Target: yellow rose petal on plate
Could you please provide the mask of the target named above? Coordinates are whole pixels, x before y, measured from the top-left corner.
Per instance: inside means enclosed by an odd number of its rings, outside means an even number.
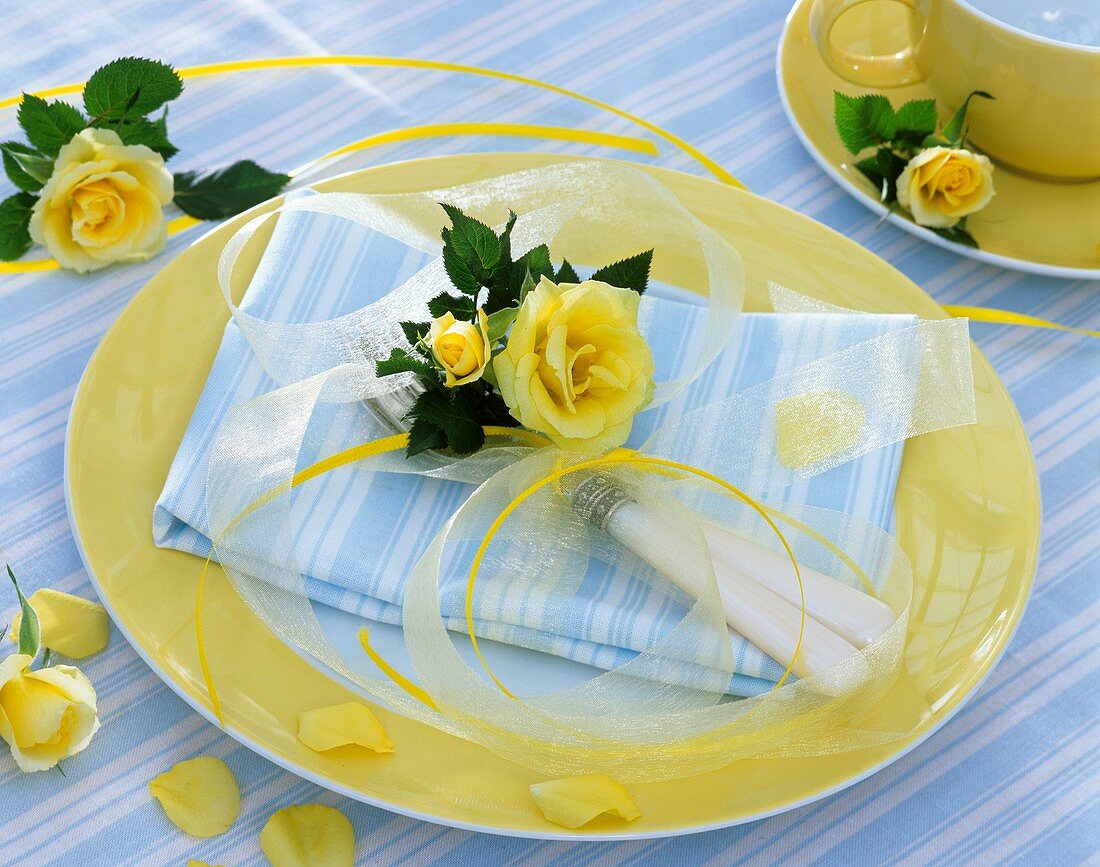
[[[355,744],[380,753],[393,753],[394,745],[387,736],[381,724],[369,708],[357,702],[349,702],[299,713],[299,724],[298,739],[309,748],[319,752],[342,746]]]
[[[273,867],[351,867],[354,863],[354,833],[350,823],[343,813],[333,808],[318,804],[285,807],[272,815],[260,833],[260,847]]]
[[[187,867],[222,867],[222,865],[211,865],[207,862],[195,859],[188,859]]]
[[[530,787],[533,798],[547,820],[570,829],[577,828],[604,814],[612,814],[630,822],[642,816],[636,804],[624,787],[605,775],[599,774],[553,780],[535,784]]]
[[[240,811],[240,793],[236,780],[228,767],[217,758],[205,756],[181,762],[149,783],[150,792],[161,804],[170,820],[182,830],[194,836],[209,837],[224,833],[235,821]]]
[[[849,449],[860,440],[866,421],[866,412],[860,400],[853,395],[836,390],[807,392],[782,399],[775,405],[777,457],[785,466],[796,469],[806,467]]]
[[[106,609],[99,603],[48,588],[43,588],[34,592],[28,600],[39,617],[42,645],[59,654],[74,659],[82,659],[103,650],[108,643],[109,629],[109,619]],[[11,625],[10,639],[16,642],[22,614],[17,614]]]

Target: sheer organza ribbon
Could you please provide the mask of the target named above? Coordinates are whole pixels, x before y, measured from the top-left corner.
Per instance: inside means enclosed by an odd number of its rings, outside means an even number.
[[[605,772],[623,781],[667,779],[701,773],[747,756],[821,754],[881,743],[898,735],[860,728],[852,722],[890,689],[904,648],[912,577],[904,553],[885,531],[854,517],[793,502],[767,503],[791,483],[907,437],[975,420],[966,321],[925,322],[854,346],[668,422],[636,451],[598,459],[560,451],[528,435],[498,431],[478,454],[458,460],[435,452],[405,460],[394,432],[368,406],[409,382],[374,376],[374,361],[405,342],[398,322],[423,318],[425,301],[449,285],[437,259],[393,292],[361,310],[326,322],[297,324],[262,321],[231,302],[235,263],[268,214],[251,221],[226,245],[218,271],[226,301],[260,362],[281,387],[229,411],[216,436],[208,471],[206,514],[219,561],[244,599],[276,633],[373,698],[398,711],[549,774]],[[730,339],[743,296],[742,268],[736,251],[644,172],[608,163],[568,163],[448,189],[398,195],[327,194],[291,201],[281,207],[332,214],[434,253],[445,200],[497,226],[516,210],[513,246],[517,252],[547,242],[555,258],[596,265],[655,247],[655,263],[674,263],[660,276],[675,284],[678,269],[703,275],[710,308],[699,355],[687,376],[657,385],[655,403],[670,400],[713,360]],[[419,473],[477,484],[408,574],[402,610],[404,637],[416,680],[360,668],[338,654],[313,613],[299,561],[303,495],[320,476],[362,471]],[[760,697],[730,702],[726,694],[735,667],[719,586],[701,527],[704,519],[808,566],[858,587],[862,575],[897,617],[884,634],[831,670],[784,684]],[[447,629],[456,599],[464,600],[467,628],[475,634],[488,619],[555,634],[567,612],[564,604],[593,570],[639,576],[664,588],[685,613],[636,658],[571,688],[533,696],[462,657]],[[661,519],[652,534],[676,533],[683,575],[675,582],[573,507],[569,481],[596,473]],[[775,581],[799,580],[789,560]],[[381,533],[400,533],[380,515]]]

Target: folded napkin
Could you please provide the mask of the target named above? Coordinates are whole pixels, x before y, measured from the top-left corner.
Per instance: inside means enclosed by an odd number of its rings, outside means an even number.
[[[468,485],[408,474],[375,473],[359,470],[311,484],[296,545],[310,599],[377,621],[400,624],[404,577],[437,532],[472,489]],[[376,300],[424,264],[424,255],[352,223],[317,213],[289,212],[281,215],[242,305],[249,312],[282,321],[317,321],[343,314]],[[478,635],[558,655],[606,669],[622,664],[652,644],[679,620],[685,609],[668,595],[638,578],[592,570],[574,597],[557,600],[552,633],[515,604],[491,614],[480,612]],[[744,314],[727,350],[686,390],[669,403],[638,416],[628,445],[640,445],[661,422],[851,345],[914,324],[910,316]],[[228,322],[216,359],[154,509],[153,530],[156,545],[205,556],[210,552],[204,490],[210,447],[227,408],[275,388],[233,321]],[[840,510],[888,529],[902,451],[900,442],[813,477],[776,488],[763,474],[753,480],[753,494]],[[705,308],[656,285],[642,301],[642,329],[652,348],[659,380],[686,374],[697,354]],[[753,695],[768,690],[785,669],[743,638],[731,634],[737,669],[730,688],[732,694]],[[449,628],[465,630],[461,594],[446,586],[441,594]],[[355,566],[362,563],[378,564],[367,578]]]

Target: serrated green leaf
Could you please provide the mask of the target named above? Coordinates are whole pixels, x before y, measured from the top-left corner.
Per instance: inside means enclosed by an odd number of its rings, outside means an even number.
[[[448,440],[445,431],[437,425],[425,419],[417,419],[412,422],[409,431],[409,439],[405,454],[410,457],[428,450],[446,448]]]
[[[59,100],[47,101],[32,94],[24,93],[18,113],[18,120],[32,145],[49,157],[56,157],[60,149],[71,141],[73,137],[87,127],[87,120],[77,108]]]
[[[433,318],[438,318],[450,311],[458,320],[470,321],[476,312],[475,300],[469,296],[459,297],[446,293],[442,293],[427,302],[427,306]]]
[[[889,101],[886,97],[878,94],[867,94],[857,97],[851,97],[839,92],[834,92],[834,123],[842,142],[851,153],[856,154],[868,147],[886,143],[893,137],[896,129],[896,118]]]
[[[948,123],[940,132],[940,137],[946,146],[960,147],[967,134],[966,119],[970,102],[975,96],[992,100],[996,98],[984,91],[973,91],[967,96],[962,105]]]
[[[937,114],[936,103],[934,99],[911,100],[900,107],[896,114],[896,129],[894,137],[894,142],[907,147],[918,147],[925,137],[935,131],[937,120]]]
[[[938,235],[950,241],[966,246],[978,249],[979,245],[969,232],[966,225],[966,219],[965,217],[954,226],[946,228],[931,228]]]
[[[39,191],[52,173],[53,161],[45,157],[32,147],[19,142],[9,141],[0,144],[4,168],[9,178],[16,187],[24,191],[33,192]]]
[[[34,658],[39,652],[41,641],[39,620],[36,612],[24,595],[10,566],[6,564],[7,572],[14,587],[21,609],[21,619],[18,637],[18,652]]]
[[[854,167],[867,177],[879,192],[880,201],[887,204],[896,201],[896,180],[906,165],[906,161],[888,148],[880,148],[874,155],[856,163]]]
[[[519,302],[521,306],[528,295],[534,290],[536,285],[532,276],[529,270],[525,270],[524,278],[519,290]]]
[[[464,294],[476,297],[481,288],[481,283],[477,276],[471,271],[469,266],[452,245],[445,244],[442,253],[445,270],[454,287]]]
[[[601,268],[592,275],[592,279],[604,282],[617,287],[632,290],[642,295],[646,290],[653,254],[653,250],[649,250]]]
[[[490,343],[495,343],[499,340],[502,339],[514,321],[519,311],[519,307],[511,307],[496,311],[487,317],[488,323],[488,335]]]
[[[409,372],[425,378],[433,378],[437,375],[433,368],[426,363],[412,356],[402,348],[394,348],[388,358],[376,361],[376,375],[382,377],[400,373]]]
[[[441,429],[446,433],[448,447],[457,454],[468,454],[478,450],[484,444],[484,433],[474,405],[464,388],[456,388],[445,394],[437,390],[425,391],[419,396],[406,417],[412,423],[422,420]]]
[[[517,214],[510,209],[509,212],[509,218],[500,236],[501,260],[499,264],[506,267],[511,265],[511,233],[517,219]]]
[[[32,210],[36,200],[35,196],[27,192],[21,192],[0,202],[0,260],[9,261],[17,259],[31,248],[32,242],[28,228]]]
[[[445,251],[447,246],[451,246],[480,284],[487,282],[491,272],[499,262],[501,257],[501,241],[489,226],[465,214],[458,208],[445,203],[440,203],[452,222],[452,228],[444,233]]]
[[[143,118],[120,123],[102,122],[95,125],[114,129],[125,145],[145,145],[159,154],[166,161],[178,153],[178,149],[170,143],[168,139],[165,119],[163,117],[155,121],[150,121]]]
[[[559,284],[564,283],[575,284],[581,282],[579,275],[568,261],[563,259],[562,264],[555,276],[555,282]]]
[[[427,334],[430,328],[430,323],[420,323],[404,321],[399,323],[403,333],[411,346],[415,347],[423,336]]]
[[[277,195],[291,179],[288,175],[269,171],[249,160],[241,160],[229,166],[201,176],[195,171],[174,174],[175,191],[173,200],[177,206],[190,216],[206,220],[218,219],[233,216]]]
[[[132,121],[141,118],[179,96],[183,88],[182,79],[170,65],[158,61],[133,57],[124,57],[111,62],[96,70],[88,80],[84,89],[84,106],[90,116],[96,121]]]

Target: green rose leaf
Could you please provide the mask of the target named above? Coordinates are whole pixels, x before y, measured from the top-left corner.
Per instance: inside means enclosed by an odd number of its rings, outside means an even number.
[[[18,112],[18,121],[32,145],[49,157],[55,157],[63,146],[69,143],[75,135],[85,129],[88,124],[84,116],[77,108],[59,100],[47,101],[32,94],[24,93]]]
[[[861,172],[879,191],[880,201],[887,204],[893,203],[896,199],[896,180],[905,167],[906,161],[888,148],[880,148],[875,155],[855,163],[855,168]]]
[[[17,259],[31,249],[32,243],[28,228],[32,210],[36,200],[35,196],[27,192],[21,192],[0,202],[0,260],[9,261]]]
[[[574,284],[582,281],[573,267],[568,261],[563,259],[562,264],[555,276],[555,282],[559,284],[564,283],[569,283]]]
[[[448,204],[440,203],[452,222],[452,227],[442,232],[445,248],[450,245],[481,285],[487,282],[492,271],[501,259],[501,241],[489,226],[464,214],[460,209]]]
[[[376,361],[376,375],[380,377],[388,376],[400,373],[412,373],[430,379],[434,379],[436,371],[423,361],[414,357],[406,350],[402,348],[393,348],[388,358]]]
[[[442,252],[445,271],[456,289],[472,298],[476,297],[481,288],[481,282],[478,277],[471,269],[469,265],[461,256],[452,245],[447,244],[445,239],[445,245]]]
[[[11,581],[15,589],[21,608],[21,619],[18,637],[18,652],[34,658],[39,652],[41,641],[39,619],[34,609],[23,594],[10,565],[5,564]]]
[[[418,418],[412,422],[409,431],[409,439],[406,451],[407,456],[411,457],[424,451],[445,448],[448,441],[446,432],[442,428],[430,421]]]
[[[411,346],[416,347],[422,337],[427,334],[430,328],[430,323],[419,323],[404,321],[399,323],[404,335]]]
[[[420,394],[405,418],[414,424],[420,420],[441,430],[446,434],[448,447],[457,454],[467,454],[477,451],[484,444],[484,433],[475,404],[463,388],[449,389],[447,395],[437,389],[428,390]]]
[[[966,219],[965,217],[954,226],[947,228],[934,228],[931,230],[938,235],[950,241],[977,249],[980,246],[969,232],[966,226]]]
[[[394,348],[388,358],[376,361],[376,375],[382,377],[407,372],[413,373],[419,376],[431,379],[436,375],[434,369],[423,361],[413,357],[405,350],[401,348]]]
[[[856,154],[868,147],[887,143],[894,137],[897,126],[896,116],[888,99],[880,94],[867,94],[857,97],[848,96],[839,92],[834,92],[834,123],[843,144],[852,154]]]
[[[98,68],[88,80],[84,89],[84,108],[95,121],[121,122],[138,120],[179,96],[183,88],[182,79],[170,65],[157,61],[133,57],[123,57]]]
[[[496,311],[488,316],[488,335],[490,343],[494,344],[499,340],[503,338],[517,316],[519,311],[519,307],[511,307]]]
[[[476,312],[476,303],[474,297],[459,297],[446,293],[442,293],[427,302],[429,311],[433,318],[438,318],[450,311],[458,320],[471,321]]]
[[[550,261],[548,245],[542,244],[528,251],[512,264],[509,276],[509,292],[511,299],[509,303],[499,306],[513,306],[517,300],[521,303],[529,289],[525,289],[525,284],[530,278],[532,289],[544,275],[550,280],[554,280],[554,269]],[[496,310],[496,305],[492,305]]]
[[[170,143],[167,137],[166,117],[162,117],[153,122],[143,118],[130,121],[126,121],[112,127],[120,137],[123,143],[127,145],[145,145],[159,154],[166,161],[171,159],[179,150]],[[97,126],[103,125],[97,122]]]
[[[41,189],[52,173],[54,161],[45,157],[35,149],[19,142],[0,142],[0,151],[2,155],[4,168],[9,178],[16,187],[27,192],[35,192]]]
[[[649,250],[599,269],[593,274],[591,279],[601,281],[620,288],[629,289],[642,295],[646,290],[654,250]]]
[[[243,160],[226,167],[201,176],[195,171],[174,174],[175,191],[174,202],[182,211],[195,218],[206,220],[219,219],[235,215],[277,195],[290,181],[289,175],[269,171],[249,160]]]
[[[923,143],[925,147],[934,146],[960,147],[965,139],[967,133],[966,120],[970,102],[975,96],[992,100],[996,98],[984,91],[973,91],[967,96],[962,105],[951,119],[943,128],[938,136],[930,136]]]
[[[911,148],[919,147],[925,138],[934,132],[937,124],[937,112],[935,99],[914,100],[906,103],[899,108],[896,114],[896,129],[894,139],[895,143],[901,146]]]

